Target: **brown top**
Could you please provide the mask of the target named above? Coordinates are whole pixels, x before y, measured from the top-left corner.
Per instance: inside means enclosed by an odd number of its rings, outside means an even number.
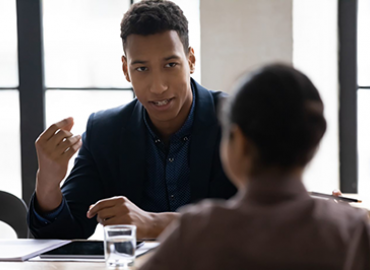
[[[311,198],[299,179],[256,179],[250,182],[247,192],[239,192],[236,197],[228,201],[204,201],[199,204],[187,207],[179,221],[172,224],[161,237],[163,242],[156,252],[144,265],[140,270],[159,269],[163,270],[170,269],[183,270],[196,269],[202,270],[233,269],[256,269],[260,270],[271,269],[320,270],[341,269],[345,270],[370,269],[370,227],[366,211],[356,209],[346,204]]]

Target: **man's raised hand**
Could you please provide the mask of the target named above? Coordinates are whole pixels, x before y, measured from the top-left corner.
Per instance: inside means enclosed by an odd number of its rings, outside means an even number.
[[[70,158],[78,151],[82,144],[81,137],[80,135],[73,136],[73,135],[70,131],[74,123],[71,117],[63,120],[52,125],[41,134],[35,143],[38,159],[39,168],[37,173],[36,188],[36,194],[39,205],[42,211],[50,211],[56,208],[60,204],[62,196],[59,185],[66,175]]]

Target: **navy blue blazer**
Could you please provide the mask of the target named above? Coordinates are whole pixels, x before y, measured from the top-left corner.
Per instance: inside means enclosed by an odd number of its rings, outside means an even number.
[[[39,220],[34,216],[35,194],[31,200],[28,221],[31,232],[37,238],[57,238],[62,239],[87,238],[93,234],[97,223],[96,218],[88,219],[86,213],[90,205],[102,199],[117,196],[125,196],[139,207],[141,207],[146,177],[146,149],[145,138],[147,131],[143,118],[144,106],[136,99],[126,105],[92,114],[89,118],[86,131],[82,136],[83,144],[75,161],[75,165],[62,188],[63,195],[66,203],[57,218],[49,224],[40,224]],[[220,198],[227,199],[236,193],[236,189],[226,177],[222,168],[220,160],[219,147],[221,136],[221,130],[217,115],[217,108],[220,100],[227,95],[221,92],[209,91],[192,80],[196,97],[193,128],[189,152],[191,196],[191,202],[196,202],[205,198]]]

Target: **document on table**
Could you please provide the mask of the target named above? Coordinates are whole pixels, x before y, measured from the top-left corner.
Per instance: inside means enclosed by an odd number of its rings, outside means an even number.
[[[62,246],[71,242],[70,240],[49,240],[27,239],[17,239],[13,240],[0,240],[0,261],[24,261],[39,255],[43,253],[54,249]]]
[[[28,261],[54,261],[73,262],[105,262],[104,258],[99,259],[89,258],[40,258],[40,256],[37,256],[33,258]],[[144,245],[137,249],[135,253],[135,257],[139,257],[145,254],[151,250],[154,249],[159,246],[159,242],[144,242]]]

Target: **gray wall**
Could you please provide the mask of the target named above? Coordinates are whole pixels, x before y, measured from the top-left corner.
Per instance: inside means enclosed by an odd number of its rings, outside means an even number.
[[[201,81],[204,86],[216,90],[229,91],[230,87],[235,79],[239,75],[246,70],[262,64],[274,61],[281,61],[292,64],[293,52],[292,7],[292,0],[200,0],[201,45]]]

